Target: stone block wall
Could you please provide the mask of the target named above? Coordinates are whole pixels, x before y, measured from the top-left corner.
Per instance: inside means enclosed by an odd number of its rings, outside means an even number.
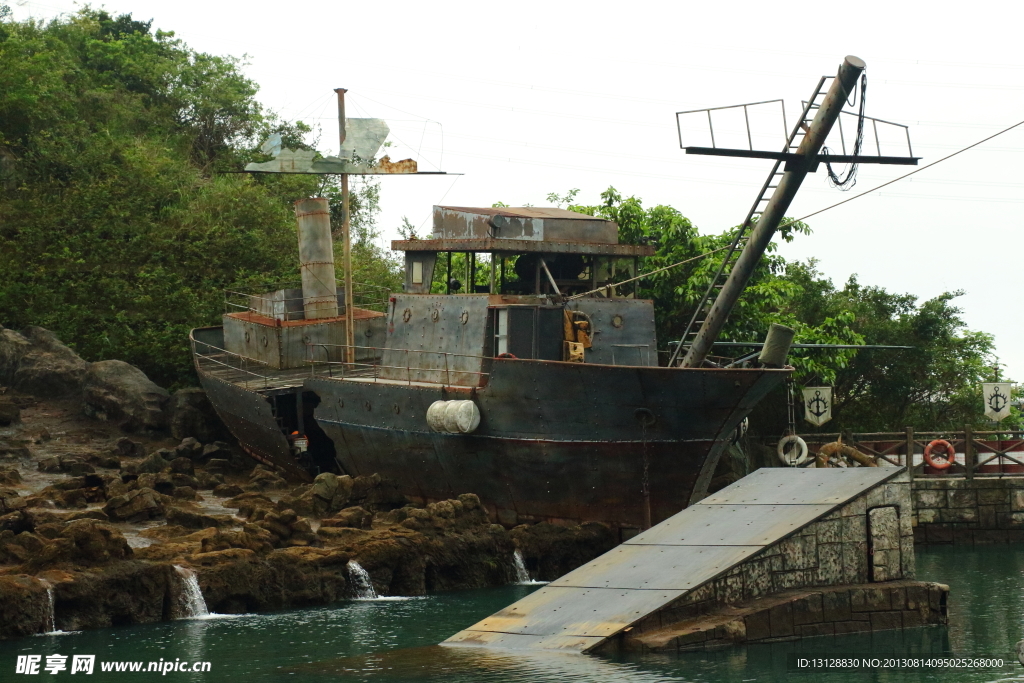
[[[709,614],[723,607],[794,589],[803,588],[871,583],[877,575],[885,580],[913,579],[915,575],[914,541],[911,514],[911,494],[909,478],[904,474],[871,490],[829,514],[765,549],[717,578],[697,587],[635,625],[633,635],[666,627],[671,624]],[[891,541],[876,540],[876,555],[868,556],[869,511],[887,507],[896,506],[896,526]]]
[[[1024,476],[995,478],[983,477],[944,477],[916,478],[912,484],[914,511],[914,530],[915,542],[924,544],[1024,542]]]
[[[894,630],[947,623],[948,587],[941,584],[912,581],[892,581],[886,583],[793,590],[732,606],[660,629],[643,632],[633,630],[615,646],[621,649],[648,652],[677,652],[715,648],[734,643],[777,642],[815,636]]]

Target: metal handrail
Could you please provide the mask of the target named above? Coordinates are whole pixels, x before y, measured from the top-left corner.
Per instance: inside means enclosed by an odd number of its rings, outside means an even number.
[[[484,379],[490,376],[489,372],[466,369],[452,369],[448,357],[478,359],[482,364],[494,359],[488,356],[416,349],[402,349],[356,345],[351,346],[338,344],[318,343],[310,343],[306,345],[310,352],[308,361],[311,365],[311,372],[315,376],[317,368],[327,367],[328,377],[334,377],[334,368],[340,368],[342,379],[355,373],[355,377],[362,379],[372,378],[374,382],[385,379],[381,377],[381,370],[404,370],[407,384],[411,385],[414,380],[413,373],[434,372],[443,374],[446,386],[463,386],[452,382],[452,376],[468,375],[477,377],[477,385],[482,384]],[[329,361],[332,349],[344,350],[349,349],[378,351],[372,355],[380,360],[371,363],[359,362]],[[409,363],[410,354],[427,354],[443,357],[444,368]],[[383,360],[384,352],[393,353],[405,353],[406,365],[384,365]],[[316,348],[321,349],[328,360],[318,360],[314,357]]]

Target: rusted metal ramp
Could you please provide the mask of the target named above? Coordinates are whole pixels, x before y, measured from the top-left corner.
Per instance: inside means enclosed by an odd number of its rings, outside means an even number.
[[[443,644],[452,645],[522,649],[543,649],[584,652],[594,649],[608,639],[802,529],[905,471],[903,467],[813,469],[763,468],[677,514],[504,609],[445,640]]]

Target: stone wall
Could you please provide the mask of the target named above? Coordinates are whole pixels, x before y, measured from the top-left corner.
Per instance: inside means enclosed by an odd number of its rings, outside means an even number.
[[[999,478],[977,477],[970,479],[944,476],[940,478],[915,478],[912,484],[914,508],[914,542],[925,544],[1024,542],[1024,477],[1007,477]]]
[[[792,589],[870,583],[880,574],[885,580],[914,579],[915,563],[909,477],[903,474],[873,489],[792,535],[774,544],[715,579],[695,588],[634,626],[633,636],[712,613],[723,607],[757,599]],[[892,533],[893,539],[875,538],[875,555],[868,556],[869,512],[897,506],[896,529],[880,529]]]
[[[941,584],[912,581],[893,581],[887,583],[794,590],[735,605],[661,629],[643,632],[631,631],[617,646],[626,650],[649,652],[675,652],[710,649],[736,643],[775,642],[815,636],[894,630],[947,623],[948,587]]]

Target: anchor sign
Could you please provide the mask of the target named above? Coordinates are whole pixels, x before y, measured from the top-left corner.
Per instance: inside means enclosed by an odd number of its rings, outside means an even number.
[[[998,422],[1010,415],[1010,411],[1011,383],[983,383],[983,391],[985,406],[985,415],[994,421]]]
[[[819,426],[831,420],[832,398],[832,387],[809,387],[803,389],[803,400],[805,411],[805,419],[810,423],[814,425]]]

